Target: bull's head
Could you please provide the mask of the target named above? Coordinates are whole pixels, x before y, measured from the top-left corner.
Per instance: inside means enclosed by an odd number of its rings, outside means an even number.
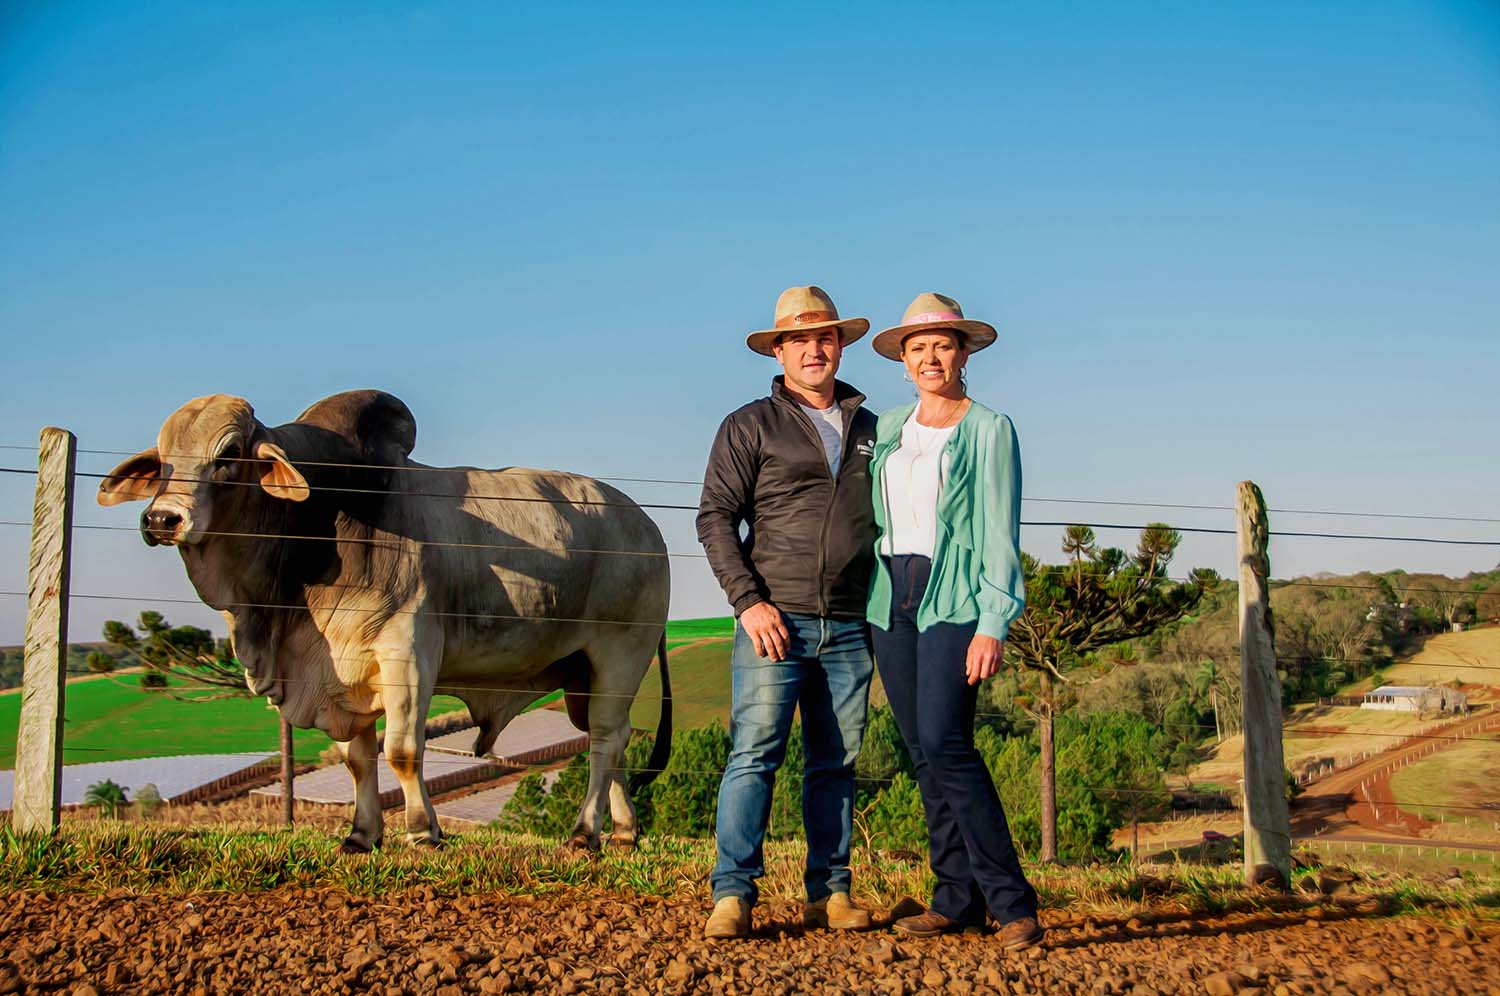
[[[219,394],[191,400],[169,416],[159,432],[158,445],[125,460],[101,482],[97,501],[107,507],[133,500],[150,500],[141,517],[141,533],[148,545],[192,545],[202,541],[218,513],[221,521],[233,521],[233,512],[260,491],[279,499],[302,502],[310,495],[307,482],[280,447],[275,444],[245,399]]]

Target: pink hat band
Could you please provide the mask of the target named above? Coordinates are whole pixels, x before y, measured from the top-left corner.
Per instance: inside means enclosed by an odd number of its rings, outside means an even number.
[[[964,321],[963,315],[951,312],[927,312],[906,318],[903,322],[904,325],[910,325],[923,324],[942,321]]]

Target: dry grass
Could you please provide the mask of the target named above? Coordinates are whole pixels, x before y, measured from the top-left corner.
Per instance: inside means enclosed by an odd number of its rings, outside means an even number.
[[[1411,664],[1396,664],[1385,671],[1387,683],[1420,685],[1449,683],[1456,680],[1464,684],[1479,684],[1500,690],[1500,627],[1488,626],[1459,633],[1441,634],[1430,638],[1419,652],[1410,658]]]
[[[1442,822],[1428,837],[1475,842],[1500,842],[1500,737],[1491,736],[1457,744],[1398,771],[1390,780],[1390,789],[1400,807],[1428,819]]]
[[[57,836],[18,836],[0,827],[0,890],[99,891],[120,888],[135,892],[255,891],[278,888],[339,888],[358,895],[376,895],[423,885],[448,895],[484,893],[546,895],[575,890],[702,901],[715,855],[711,840],[647,839],[634,851],[607,850],[598,856],[559,848],[556,841],[486,829],[453,835],[446,847],[435,850],[391,844],[377,854],[351,858],[336,855],[332,835],[320,829],[254,830],[72,821]],[[1137,866],[1126,863],[1071,867],[1033,866],[1027,869],[1047,908],[1083,914],[1128,917],[1145,911],[1201,914],[1276,907],[1308,901],[1246,888],[1239,883],[1239,863],[1204,865],[1165,859]],[[1495,906],[1500,877],[1470,873],[1459,886],[1371,870],[1363,876],[1374,886],[1364,897],[1389,909],[1459,908],[1480,916]],[[852,861],[857,894],[871,906],[888,908],[904,896],[927,897],[932,884],[925,863],[860,848]],[[794,902],[801,898],[804,846],[799,842],[768,842],[762,891],[767,900]]]
[[[1404,737],[1450,722],[1452,718],[1422,719],[1410,714],[1348,707],[1305,704],[1289,709],[1284,720],[1283,748],[1286,767],[1294,771],[1320,758],[1334,758],[1342,765],[1348,759],[1363,754],[1376,754],[1392,748]],[[1192,771],[1192,781],[1232,784],[1242,776],[1243,737],[1237,734],[1225,739],[1208,758]]]

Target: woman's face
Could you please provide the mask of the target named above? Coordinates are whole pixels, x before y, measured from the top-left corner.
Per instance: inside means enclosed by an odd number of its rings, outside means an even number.
[[[968,355],[957,334],[949,331],[936,330],[913,334],[903,341],[902,359],[912,380],[920,391],[941,394],[950,394],[959,383],[959,374],[965,365]]]

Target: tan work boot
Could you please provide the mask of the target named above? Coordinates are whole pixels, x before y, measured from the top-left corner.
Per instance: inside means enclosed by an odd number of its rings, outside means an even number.
[[[751,908],[749,903],[741,897],[729,896],[717,901],[705,927],[704,936],[709,939],[736,939],[748,937],[751,929]]]
[[[845,930],[864,930],[871,926],[871,917],[869,912],[855,906],[847,892],[837,892],[822,900],[806,903],[804,907],[803,920],[804,926]]]
[[[1000,940],[1003,947],[1008,950],[1019,950],[1032,947],[1042,941],[1045,931],[1034,917],[1023,917],[1003,925],[1000,932]]]

